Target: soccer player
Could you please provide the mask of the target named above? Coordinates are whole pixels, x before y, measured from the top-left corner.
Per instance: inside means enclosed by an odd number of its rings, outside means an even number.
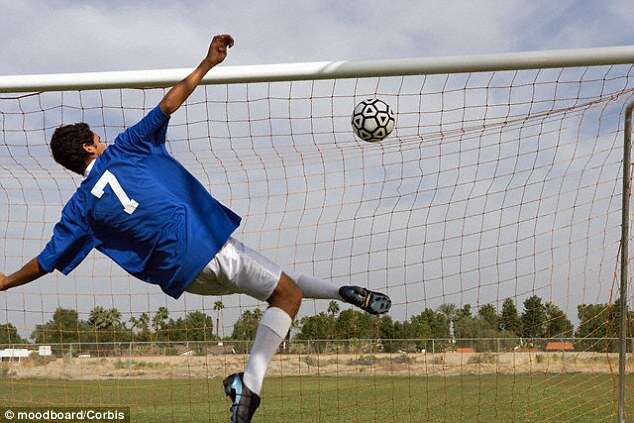
[[[169,155],[164,145],[169,116],[182,105],[209,70],[223,61],[234,41],[229,34],[213,36],[207,55],[193,72],[169,90],[159,104],[140,121],[117,136],[113,145],[108,148],[85,122],[62,126],[53,133],[51,147],[54,160],[85,178],[63,209],[60,221],[55,225],[52,238],[40,254],[10,276],[0,273],[0,291],[28,283],[56,269],[67,275],[94,249],[99,250],[136,278],[159,286],[168,295],[178,299],[184,291],[201,295],[220,295],[243,293],[269,303],[259,325],[244,373],[232,374],[223,381],[225,392],[231,399],[231,422],[249,423],[260,402],[260,392],[267,367],[285,337],[300,306],[302,298],[335,299],[350,303],[372,314],[388,313],[391,303],[386,295],[355,286],[338,286],[308,275],[282,271],[278,266],[231,236],[240,223],[240,217],[215,199],[182,165]]]

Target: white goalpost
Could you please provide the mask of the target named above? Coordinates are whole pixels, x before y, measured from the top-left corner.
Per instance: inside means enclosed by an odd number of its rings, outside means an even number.
[[[257,416],[265,421],[367,421],[477,418],[496,420],[623,421],[631,408],[628,348],[628,261],[631,105],[634,98],[634,46],[470,56],[218,67],[211,71],[181,109],[171,117],[166,149],[221,201],[244,218],[234,236],[287,269],[314,275],[340,285],[352,283],[387,292],[394,302],[390,318],[367,318],[340,305],[305,300],[295,327],[268,373],[267,403]],[[241,368],[263,305],[245,296],[203,297],[187,294],[175,301],[154,287],[133,279],[107,258],[94,251],[68,278],[56,272],[31,285],[0,293],[0,350],[31,350],[51,346],[52,356],[31,354],[26,361],[5,360],[0,366],[0,403],[12,405],[125,405],[142,421],[214,421],[227,406],[217,385],[222,376]],[[60,125],[84,121],[108,143],[155,106],[169,87],[188,75],[189,69],[0,76],[0,272],[11,272],[42,251],[63,206],[82,180],[53,162],[48,144],[53,131]],[[354,136],[350,121],[355,105],[366,98],[380,98],[397,114],[394,132],[380,143],[365,143]]]

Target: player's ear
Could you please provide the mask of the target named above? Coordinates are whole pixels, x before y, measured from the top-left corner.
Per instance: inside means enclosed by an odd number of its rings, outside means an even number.
[[[82,148],[87,152],[92,155],[97,154],[98,152],[99,143],[98,142],[99,138],[97,134],[93,132],[92,133],[92,142],[85,142],[82,144]]]
[[[91,155],[97,153],[97,147],[93,142],[92,144],[84,143],[83,145],[82,143],[82,148]]]

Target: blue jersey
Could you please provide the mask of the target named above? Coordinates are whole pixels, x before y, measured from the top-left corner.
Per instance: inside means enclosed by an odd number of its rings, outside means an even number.
[[[231,234],[239,225],[241,218],[212,197],[206,189],[179,163],[165,150],[165,137],[169,118],[157,106],[138,123],[119,135],[111,146],[88,167],[86,177],[63,209],[61,219],[55,226],[52,238],[38,258],[41,268],[48,272],[58,269],[65,274],[71,272],[94,247],[109,257],[129,273],[143,281],[160,285],[162,291],[177,299],[225,243]]]

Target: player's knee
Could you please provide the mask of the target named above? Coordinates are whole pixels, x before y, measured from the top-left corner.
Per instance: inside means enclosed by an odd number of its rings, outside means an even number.
[[[283,309],[292,316],[296,314],[301,304],[302,296],[302,290],[286,275],[282,273],[278,285],[268,301],[273,306],[279,307]]]
[[[295,282],[287,275],[283,273],[280,279],[281,279],[283,286],[283,294],[286,301],[292,306],[298,309],[301,303],[302,297],[303,295],[301,290]]]
[[[290,283],[289,286],[289,293],[290,301],[291,301],[299,307],[301,303],[303,297],[303,293],[302,292],[298,285],[291,279],[287,277]]]

